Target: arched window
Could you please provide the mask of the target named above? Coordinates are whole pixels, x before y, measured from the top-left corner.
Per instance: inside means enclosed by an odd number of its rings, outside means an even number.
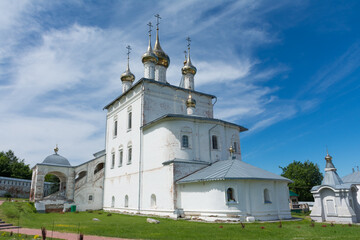
[[[232,188],[228,188],[227,191],[227,201],[230,202],[236,202],[234,195],[234,189]]]
[[[271,203],[271,201],[269,191],[266,187],[264,190],[264,203]]]
[[[156,196],[157,195],[153,194],[151,196],[151,208],[156,208]]]
[[[238,146],[237,142],[233,142],[233,148],[235,153],[239,152],[238,151]]]
[[[131,130],[132,126],[132,112],[128,112],[128,130]]]
[[[118,122],[116,119],[114,122],[114,137],[118,136],[117,135],[118,129]]]
[[[95,174],[100,171],[104,168],[104,163],[100,163],[95,167],[94,171],[94,175]]]
[[[112,152],[111,159],[111,169],[113,169],[115,164],[115,152]]]
[[[125,200],[124,207],[128,208],[126,207],[128,207],[129,199],[128,195],[125,195]]]
[[[126,164],[131,164],[132,160],[132,146],[130,146],[132,145],[128,146],[128,163]]]
[[[185,148],[189,148],[189,137],[187,135],[183,135],[182,138],[182,147]]]
[[[112,198],[111,207],[114,208],[115,204],[115,197],[113,195]]]
[[[121,167],[123,163],[123,150],[121,147],[119,150],[119,165],[117,166]]]
[[[213,149],[217,150],[218,148],[218,140],[216,135],[212,135],[212,149]]]

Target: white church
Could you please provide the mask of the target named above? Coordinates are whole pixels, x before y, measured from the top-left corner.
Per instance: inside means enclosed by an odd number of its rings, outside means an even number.
[[[64,191],[66,202],[64,206],[75,204],[78,209],[84,210],[83,203],[87,209],[92,209],[89,196],[96,206],[100,204],[105,211],[150,214],[175,218],[184,217],[194,217],[207,220],[224,219],[232,219],[244,221],[286,219],[290,218],[288,179],[256,167],[242,161],[239,134],[247,129],[239,125],[212,117],[215,95],[195,91],[195,76],[198,69],[191,63],[189,38],[187,57],[181,70],[182,80],[179,87],[167,83],[166,72],[171,60],[160,46],[159,33],[159,18],[157,14],[156,42],[152,49],[150,24],[148,49],[141,58],[144,68],[144,77],[135,82],[135,76],[130,72],[129,61],[130,46],[128,49],[128,62],[126,71],[121,75],[122,93],[103,108],[107,110],[106,135],[106,148],[104,154],[99,154],[86,164],[96,161],[93,167],[103,164],[101,169],[102,185],[97,187],[97,196],[93,195],[91,187],[79,194],[73,184],[88,175],[95,180],[98,173],[89,167],[85,169],[89,172],[80,174],[85,168],[73,167],[69,164],[63,166],[50,161],[37,164],[33,170],[32,199],[45,210],[47,205],[41,187],[43,176],[50,171],[44,171],[38,176],[36,170],[43,166],[72,168],[72,180],[63,180],[66,186]]]

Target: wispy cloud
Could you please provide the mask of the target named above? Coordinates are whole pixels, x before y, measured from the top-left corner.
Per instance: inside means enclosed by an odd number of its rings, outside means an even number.
[[[130,63],[131,69],[139,80],[143,75],[143,67],[140,60],[147,44],[146,23],[153,18],[152,13],[160,12],[163,16],[160,33],[162,47],[171,57],[171,64],[168,70],[169,81],[175,85],[179,84],[185,44],[184,38],[189,35],[194,39],[192,43],[192,59],[199,72],[195,78],[197,89],[218,95],[218,102],[215,106],[216,117],[247,124],[254,129],[260,129],[293,116],[298,112],[312,107],[311,102],[297,102],[291,99],[281,99],[276,95],[280,87],[275,84],[268,86],[264,83],[289,71],[289,67],[279,64],[267,64],[263,68],[262,61],[253,54],[258,47],[280,42],[277,32],[272,30],[267,21],[268,14],[286,7],[289,3],[283,2],[269,4],[264,1],[230,1],[226,3],[219,1],[180,1],[169,4],[167,1],[139,6],[131,1],[115,3],[119,11],[112,11],[113,6],[100,3],[85,4],[81,1],[70,2],[0,1],[0,7],[0,113],[2,117],[0,121],[0,131],[10,138],[0,138],[0,145],[5,149],[13,149],[33,164],[42,160],[57,142],[63,148],[63,153],[74,165],[90,158],[92,153],[104,147],[105,113],[100,109],[109,101],[120,94],[121,85],[119,76],[125,70],[126,60],[124,47],[128,44],[132,45],[133,50]],[[68,11],[58,11],[69,8],[73,9],[73,15],[69,15]],[[346,58],[356,58],[352,55]],[[98,10],[100,6],[105,9]]]

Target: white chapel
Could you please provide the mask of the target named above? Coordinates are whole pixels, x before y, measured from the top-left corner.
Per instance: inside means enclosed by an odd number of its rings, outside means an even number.
[[[213,220],[217,218],[230,218],[244,221],[286,219],[291,217],[289,206],[289,195],[288,184],[290,180],[251,165],[242,161],[239,134],[247,129],[239,125],[212,117],[215,95],[195,91],[195,77],[197,70],[191,61],[189,38],[187,57],[181,70],[182,80],[179,87],[167,83],[166,71],[170,64],[170,58],[160,46],[159,33],[159,18],[157,14],[156,40],[153,49],[151,42],[151,22],[150,24],[148,49],[141,58],[144,68],[144,77],[135,82],[135,76],[130,72],[129,59],[130,47],[128,47],[128,62],[126,70],[121,76],[123,93],[104,107],[107,111],[106,136],[106,152],[103,197],[103,209],[109,211],[150,214],[173,217],[194,217],[207,220]]]

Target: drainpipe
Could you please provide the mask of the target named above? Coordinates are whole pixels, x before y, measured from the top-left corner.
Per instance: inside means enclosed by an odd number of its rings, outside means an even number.
[[[104,199],[105,193],[104,195],[105,191],[105,186],[106,170],[106,163],[107,151],[106,153],[107,148],[106,143],[107,143],[106,139],[107,140],[107,113],[105,117],[106,118],[105,125],[105,153],[104,170],[103,184],[102,195],[102,204],[103,208],[105,207]]]
[[[140,214],[141,206],[141,196],[142,172],[142,148],[143,134],[143,130],[140,126],[139,129],[140,129],[140,133],[139,154],[139,180],[138,199],[138,211]],[[144,81],[142,84],[141,104],[140,123],[141,126],[143,126],[143,112],[144,106],[143,108],[144,102],[144,89],[145,91],[144,85]]]
[[[212,150],[211,146],[212,148],[211,143],[211,130],[215,128],[218,124],[216,124],[211,128],[210,128],[208,132],[209,132],[209,155],[210,159],[209,159],[211,163],[212,159],[211,161],[212,157]]]

